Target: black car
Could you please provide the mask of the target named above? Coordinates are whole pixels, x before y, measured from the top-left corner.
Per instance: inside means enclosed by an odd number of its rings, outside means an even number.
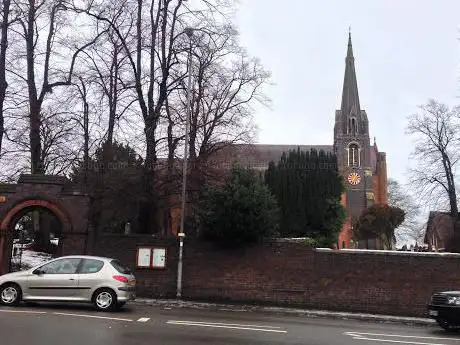
[[[430,302],[428,306],[428,313],[429,317],[435,319],[440,326],[446,330],[452,330],[460,328],[460,291],[448,291],[433,294]]]

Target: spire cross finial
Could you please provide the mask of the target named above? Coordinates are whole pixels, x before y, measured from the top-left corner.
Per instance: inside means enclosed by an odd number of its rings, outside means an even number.
[[[351,46],[351,26],[349,26],[349,34],[348,41],[348,45]]]

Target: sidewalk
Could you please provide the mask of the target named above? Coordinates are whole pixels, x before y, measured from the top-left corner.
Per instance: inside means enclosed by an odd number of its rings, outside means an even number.
[[[371,314],[359,313],[339,312],[316,310],[299,309],[295,308],[275,307],[247,305],[240,305],[213,303],[196,302],[170,299],[172,300],[145,299],[139,298],[132,303],[161,307],[166,309],[179,308],[198,309],[228,311],[241,312],[257,312],[299,316],[311,317],[315,317],[369,321],[391,323],[399,323],[411,325],[434,325],[436,321],[427,318],[402,317],[398,316]]]

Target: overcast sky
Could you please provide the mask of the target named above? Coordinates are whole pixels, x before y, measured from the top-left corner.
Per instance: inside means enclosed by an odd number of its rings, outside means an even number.
[[[290,144],[332,144],[335,109],[339,109],[344,74],[348,27],[351,28],[361,106],[368,114],[370,125],[370,135],[376,137],[379,150],[387,153],[388,175],[403,183],[407,181],[408,157],[412,149],[411,138],[404,135],[407,116],[417,111],[417,106],[432,98],[450,105],[458,104],[460,93],[459,82],[460,40],[460,1],[455,0],[240,0],[241,4],[237,17],[243,44],[251,55],[259,57],[272,74],[273,85],[267,91],[273,102],[272,109],[258,108],[256,119],[259,129],[259,143]]]

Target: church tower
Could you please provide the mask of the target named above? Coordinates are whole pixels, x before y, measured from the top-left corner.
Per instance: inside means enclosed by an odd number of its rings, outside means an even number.
[[[361,109],[360,104],[351,36],[349,32],[347,52],[345,63],[345,71],[341,104],[341,109],[336,111],[335,117],[334,136],[334,153],[338,156],[339,171],[344,178],[346,190],[343,196],[342,201],[346,207],[349,218],[346,225],[348,226],[348,234],[342,234],[339,243],[339,247],[348,246],[345,242],[349,242],[351,238],[351,227],[353,218],[358,218],[363,210],[373,204],[373,175],[372,148],[370,142],[368,117],[365,110]]]

